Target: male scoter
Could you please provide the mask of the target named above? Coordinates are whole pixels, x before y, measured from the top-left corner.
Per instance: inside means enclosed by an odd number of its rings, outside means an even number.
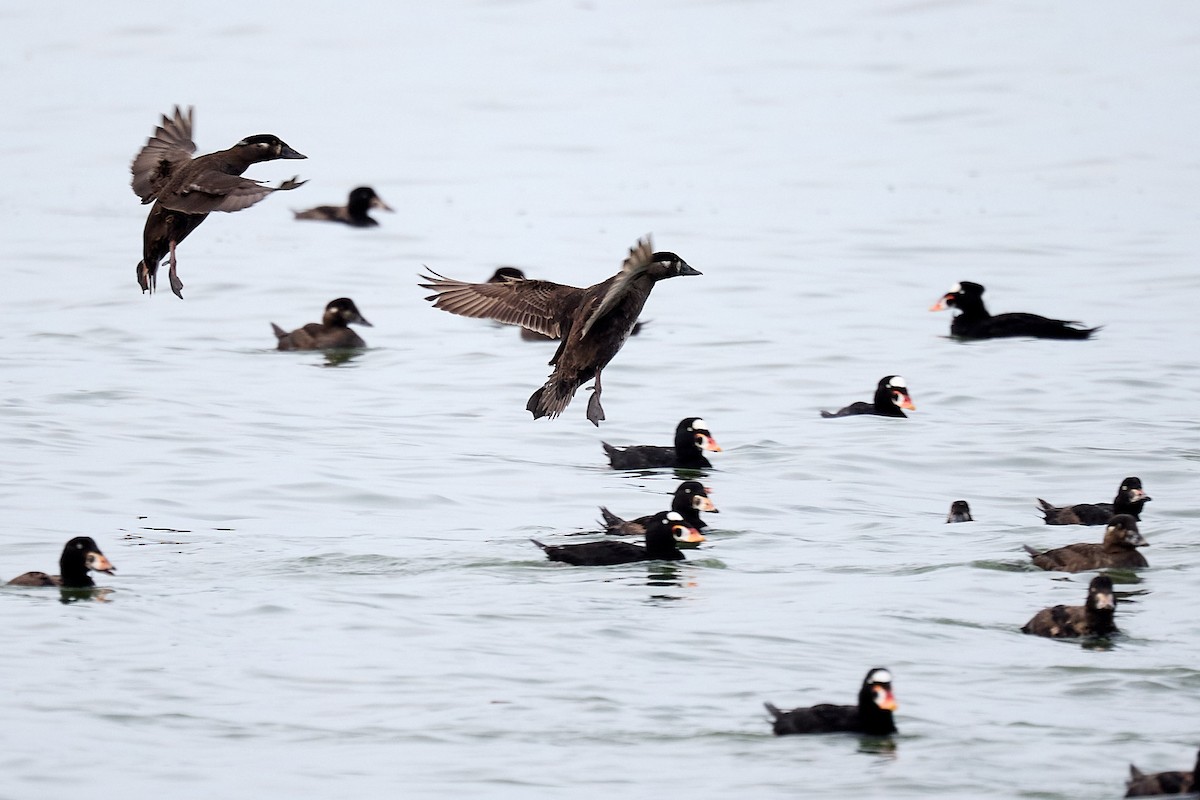
[[[954,523],[969,522],[973,521],[970,510],[969,504],[964,500],[957,500],[952,502],[946,521],[948,523]]]
[[[380,224],[367,213],[374,207],[392,213],[393,209],[382,200],[371,187],[363,186],[353,189],[349,194],[347,206],[322,206],[302,211],[293,212],[296,220],[312,220],[337,222],[356,227],[372,227]]]
[[[626,342],[655,283],[671,277],[702,274],[672,252],[654,252],[649,234],[632,248],[619,274],[585,289],[539,280],[509,280],[474,284],[447,278],[436,273],[422,277],[421,287],[436,291],[425,299],[435,301],[433,306],[461,316],[492,319],[509,324],[516,324],[562,340],[549,363],[555,368],[546,384],[531,395],[526,408],[536,418],[560,416],[580,385],[594,378],[593,394],[588,403],[587,418],[597,427],[605,417],[601,404],[601,372]]]
[[[1134,797],[1179,794],[1188,794],[1196,792],[1200,787],[1197,783],[1197,776],[1200,776],[1200,754],[1199,752],[1192,772],[1174,771],[1147,774],[1142,772],[1134,765],[1130,764],[1130,777],[1127,783],[1127,792],[1125,797]]]
[[[354,331],[349,328],[350,323],[373,327],[361,314],[351,298],[337,298],[326,305],[321,323],[309,323],[289,333],[272,322],[272,328],[278,340],[277,350],[305,350],[359,348],[367,347],[365,341]]]
[[[103,554],[91,537],[76,537],[67,542],[60,557],[60,574],[52,576],[42,572],[27,572],[9,581],[7,585],[24,586],[56,586],[64,588],[88,588],[96,585],[87,572],[90,570],[112,574],[116,569]]]
[[[707,489],[698,481],[683,481],[675,490],[670,510],[679,514],[686,525],[698,530],[708,526],[700,517],[700,512],[720,513],[709,497]],[[611,535],[643,535],[647,526],[654,522],[656,515],[645,515],[632,520],[625,520],[615,515],[602,505],[600,509],[607,533]]]
[[[859,693],[857,706],[821,704],[806,708],[799,708],[783,711],[767,701],[764,705],[774,718],[773,729],[776,735],[838,732],[851,732],[877,736],[885,736],[896,732],[893,717],[897,704],[892,691],[892,676],[886,668],[874,668],[867,673]]]
[[[856,402],[835,412],[821,411],[822,418],[833,418],[857,415],[876,415],[892,417],[907,417],[902,409],[915,410],[915,406],[910,398],[904,378],[898,375],[889,375],[880,379],[872,402]]]
[[[951,322],[951,335],[959,338],[980,339],[1011,337],[1028,337],[1058,339],[1087,339],[1100,328],[1086,328],[1072,327],[1080,323],[1047,318],[1029,313],[1005,313],[993,316],[987,311],[982,300],[985,288],[977,283],[963,281],[953,286],[930,310],[937,311],[954,307],[961,311]]]
[[[1084,606],[1058,606],[1042,609],[1021,628],[1023,633],[1053,638],[1072,638],[1090,636],[1102,636],[1118,632],[1113,620],[1117,601],[1111,579],[1104,574],[1092,579]]]
[[[686,525],[681,515],[672,511],[657,513],[646,528],[644,536],[645,547],[621,541],[605,540],[578,544],[551,546],[534,539],[530,540],[544,551],[548,559],[578,566],[603,566],[655,560],[684,560],[685,556],[677,547],[678,542],[691,544],[703,542],[705,538],[696,530]]]
[[[171,290],[181,298],[183,285],[176,272],[175,247],[213,211],[235,212],[253,205],[272,192],[294,189],[306,183],[294,177],[275,187],[266,186],[262,182],[239,177],[254,163],[278,159],[302,159],[307,158],[272,134],[261,134],[247,137],[228,149],[192,158],[197,147],[192,140],[193,109],[189,107],[185,116],[176,105],[173,117],[163,116],[161,124],[132,162],[132,188],[144,203],[155,202],[147,218],[143,239],[143,258],[137,268],[137,278],[143,292],[155,290],[158,267],[163,258],[169,256]]]
[[[1080,504],[1064,507],[1055,507],[1040,498],[1036,498],[1046,524],[1057,525],[1079,524],[1086,525],[1098,525],[1105,524],[1114,516],[1120,514],[1129,514],[1136,520],[1140,520],[1140,514],[1145,503],[1152,499],[1144,492],[1141,479],[1137,477],[1127,477],[1122,482],[1112,503]]]
[[[1121,513],[1110,520],[1106,529],[1102,544],[1090,543],[1079,543],[1041,552],[1027,545],[1023,546],[1030,555],[1034,565],[1048,571],[1078,572],[1109,568],[1137,568],[1149,566],[1147,560],[1135,549],[1149,544],[1140,533],[1137,523],[1131,515]]]
[[[722,448],[716,443],[705,421],[698,417],[689,417],[679,421],[675,433],[675,442],[672,447],[643,445],[618,448],[602,441],[602,446],[609,458],[612,468],[622,470],[667,467],[689,469],[701,469],[710,468],[711,464],[704,456],[702,451],[722,452]]]

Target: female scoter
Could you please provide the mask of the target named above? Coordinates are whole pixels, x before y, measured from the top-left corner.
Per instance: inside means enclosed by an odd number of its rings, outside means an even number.
[[[1134,797],[1193,793],[1200,790],[1200,784],[1197,784],[1197,776],[1200,776],[1200,754],[1199,752],[1192,772],[1174,771],[1147,774],[1142,772],[1134,765],[1130,764],[1130,777],[1127,783],[1127,792],[1125,797]]]
[[[143,258],[137,268],[137,278],[143,292],[155,290],[158,267],[163,258],[169,256],[171,290],[181,298],[183,285],[177,274],[175,252],[177,245],[213,211],[235,212],[253,205],[273,192],[291,190],[306,183],[294,177],[275,187],[266,186],[262,182],[240,177],[254,163],[278,159],[302,159],[307,158],[273,135],[263,134],[247,137],[228,149],[193,158],[196,146],[192,140],[193,109],[189,107],[185,116],[176,105],[173,118],[163,115],[161,124],[132,162],[132,187],[144,204],[155,201],[146,221],[143,239]]]
[[[834,413],[822,410],[820,415],[824,418],[832,418],[859,415],[876,415],[892,417],[907,417],[902,409],[915,410],[915,406],[910,398],[904,378],[898,375],[890,375],[880,379],[872,403],[860,401],[845,407]]]
[[[1041,552],[1026,545],[1025,550],[1030,554],[1034,565],[1048,571],[1078,572],[1109,568],[1138,568],[1148,566],[1148,561],[1135,549],[1149,544],[1140,533],[1137,523],[1131,515],[1120,514],[1110,520],[1106,529],[1102,544],[1088,543],[1079,543]]]
[[[303,211],[294,212],[295,220],[312,220],[338,222],[354,227],[371,227],[379,225],[378,221],[371,217],[368,212],[374,208],[390,212],[394,211],[376,193],[372,187],[363,186],[353,189],[349,194],[347,206],[321,206]]]
[[[116,569],[103,554],[91,537],[76,537],[66,543],[59,561],[60,574],[52,576],[42,572],[27,572],[9,581],[7,585],[24,586],[56,586],[64,588],[88,588],[96,585],[87,572],[90,570],[112,574]]]
[[[1021,628],[1023,633],[1053,638],[1072,638],[1090,636],[1102,636],[1118,632],[1114,622],[1114,614],[1117,601],[1111,579],[1104,574],[1092,579],[1084,606],[1067,606],[1061,605],[1041,610]]]
[[[1058,339],[1087,339],[1100,328],[1086,328],[1072,327],[1081,323],[1047,318],[1029,313],[1005,313],[993,316],[987,311],[982,300],[985,288],[977,283],[963,281],[953,286],[930,310],[938,311],[953,307],[961,311],[951,322],[951,335],[959,338],[980,339],[1011,337],[1028,337]]]
[[[488,283],[498,283],[508,280],[526,280],[526,275],[521,269],[511,266],[501,266],[495,270],[492,276],[488,279]],[[549,336],[528,328],[520,327],[520,335],[523,340],[530,341],[555,341],[561,337]],[[634,325],[630,335],[637,336],[646,323],[639,321]]]
[[[701,469],[710,468],[711,464],[704,456],[702,451],[722,452],[722,448],[716,443],[705,421],[698,417],[689,417],[679,421],[675,433],[674,447],[658,446],[630,446],[619,448],[602,441],[602,446],[609,458],[612,468],[622,470],[667,467],[689,469]]]
[[[535,418],[559,416],[569,404],[579,386],[594,378],[593,394],[588,403],[587,418],[597,427],[605,417],[601,404],[601,372],[626,342],[650,293],[657,282],[671,277],[702,274],[672,252],[654,252],[649,235],[637,242],[617,275],[585,289],[539,280],[510,280],[472,284],[438,275],[424,276],[420,286],[436,291],[425,299],[435,301],[433,306],[466,317],[487,318],[528,328],[562,340],[549,363],[555,368],[546,384],[531,395],[526,407]]]
[[[868,672],[864,680],[855,706],[824,704],[784,711],[768,702],[763,704],[774,718],[773,729],[776,735],[838,732],[851,732],[877,736],[885,736],[896,732],[892,712],[898,707],[892,692],[892,676],[886,668],[874,668]]]
[[[350,323],[373,327],[361,314],[352,299],[346,298],[338,298],[327,304],[321,323],[310,323],[289,333],[272,322],[272,328],[278,340],[278,350],[303,350],[361,348],[367,347],[365,341],[354,331],[349,328]]]
[[[1064,507],[1055,507],[1040,498],[1036,498],[1046,524],[1057,525],[1079,524],[1086,525],[1104,525],[1116,515],[1127,514],[1139,521],[1144,504],[1152,499],[1144,492],[1141,479],[1137,477],[1127,477],[1122,482],[1112,503],[1080,504]]]
[[[970,510],[969,504],[964,500],[957,500],[952,502],[946,521],[948,523],[954,523],[969,522],[973,521]]]
[[[720,513],[709,497],[706,487],[698,481],[685,481],[679,485],[674,493],[671,510],[680,515],[685,525],[698,530],[708,526],[700,517],[700,512]],[[654,522],[656,515],[646,515],[627,521],[610,512],[606,507],[600,506],[606,531],[610,535],[620,535],[637,536],[644,535],[646,527]]]
[[[606,540],[578,544],[553,546],[545,544],[535,539],[530,540],[545,552],[549,560],[580,566],[603,566],[655,560],[684,560],[685,556],[677,547],[677,542],[692,543],[704,542],[704,538],[698,531],[686,525],[681,515],[675,512],[659,512],[645,529],[645,547],[620,541]]]

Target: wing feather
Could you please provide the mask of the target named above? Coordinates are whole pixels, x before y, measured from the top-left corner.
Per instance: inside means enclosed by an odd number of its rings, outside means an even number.
[[[460,316],[491,319],[506,324],[513,324],[549,336],[558,338],[584,294],[583,289],[542,280],[508,279],[501,282],[473,283],[448,278],[430,269],[428,275],[421,275],[423,282],[418,285],[436,292],[425,299],[434,301],[434,307]]]
[[[193,117],[193,108],[189,106],[185,114],[177,105],[172,116],[163,115],[161,123],[135,158],[131,166],[133,191],[146,203],[153,201],[163,187],[175,173],[180,165],[190,161],[197,148],[192,139]]]
[[[632,247],[619,272],[612,281],[600,302],[585,322],[580,333],[580,339],[584,338],[590,330],[594,323],[615,307],[628,291],[632,282],[644,273],[653,261],[654,250],[651,235],[647,234]]]

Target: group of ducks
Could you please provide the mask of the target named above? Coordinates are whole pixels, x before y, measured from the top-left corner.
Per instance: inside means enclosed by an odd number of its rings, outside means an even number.
[[[586,289],[527,278],[516,268],[502,268],[488,281],[474,284],[431,273],[421,277],[435,307],[458,315],[518,325],[532,336],[558,340],[548,381],[530,396],[526,408],[535,418],[559,416],[582,384],[594,381],[586,418],[597,426],[606,417],[601,404],[601,373],[636,329],[640,313],[655,283],[669,278],[702,274],[673,252],[655,250],[648,235],[635,243],[617,274]],[[277,191],[290,191],[306,183],[294,177],[275,187],[240,176],[255,162],[306,157],[272,134],[249,136],[230,148],[196,157],[192,135],[193,111],[176,108],[161,123],[132,162],[132,187],[143,203],[153,203],[146,222],[137,279],[143,292],[154,291],[160,263],[167,258],[171,290],[182,299],[182,281],[178,278],[176,248],[212,211],[234,212],[249,207]],[[680,549],[703,542],[701,512],[717,512],[705,486],[692,479],[677,487],[670,510],[626,520],[600,507],[607,534],[643,537],[643,546],[610,539],[580,544],[550,545],[534,540],[550,560],[576,565],[602,565],[685,558]],[[1102,544],[1077,544],[1042,552],[1027,547],[1036,567],[1070,572],[1147,565],[1136,548],[1147,545],[1136,524],[1146,497],[1138,478],[1127,478],[1112,504],[1088,504],[1057,508],[1039,499],[1048,524],[1106,525]],[[856,705],[821,705],[784,711],[767,702],[776,735],[846,731],[882,736],[896,732],[892,713],[897,707],[890,670],[878,666],[866,673]],[[984,286],[964,280],[939,299],[930,310],[957,309],[950,331],[958,338],[1030,337],[1085,340],[1099,329],[1028,313],[989,314],[983,302]],[[673,447],[602,445],[614,469],[709,468],[703,451],[721,451],[703,419],[692,416],[679,422]],[[1023,632],[1059,638],[1112,633],[1116,599],[1110,577],[1101,574],[1091,582],[1084,606],[1043,608],[1022,628]],[[349,325],[371,326],[349,297],[328,302],[322,320],[289,332],[271,323],[280,350],[362,348],[366,343]],[[115,569],[89,537],[69,540],[60,559],[60,576],[29,572],[8,583],[81,589],[93,586],[88,570],[110,573]],[[873,399],[820,415],[829,418],[869,414],[899,418],[915,408],[903,376],[889,374],[879,381]],[[333,221],[364,228],[379,224],[367,213],[374,208],[391,210],[369,186],[352,190],[346,207],[324,206],[296,213],[296,219]],[[1191,791],[1200,768],[1196,772],[1144,774],[1133,767],[1128,796]],[[954,502],[947,523],[972,520],[967,502]]]

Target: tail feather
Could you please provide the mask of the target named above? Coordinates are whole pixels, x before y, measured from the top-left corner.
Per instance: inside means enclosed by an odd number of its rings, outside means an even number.
[[[764,706],[769,713],[774,717],[772,718],[778,719],[782,716],[784,712],[780,709],[769,702],[764,702]]]
[[[626,521],[611,512],[605,507],[601,506],[600,509],[603,519],[603,523],[607,529],[617,528],[623,524]]]
[[[283,330],[279,326],[272,322],[270,323],[273,330],[274,334],[278,339],[282,339],[288,336],[288,332]]]
[[[532,414],[535,419],[546,417],[554,418],[559,416],[569,405],[579,385],[578,383],[563,383],[552,378],[530,396],[526,407]]]
[[[1059,509],[1053,506],[1042,498],[1036,498],[1038,505],[1038,509],[1044,516],[1044,521],[1049,522],[1058,514]]]
[[[536,545],[544,551],[548,552],[551,547],[538,540],[531,538],[530,537],[530,541]]]
[[[1035,549],[1028,545],[1023,545],[1024,550],[1032,557],[1036,557],[1041,555],[1041,551]]]

